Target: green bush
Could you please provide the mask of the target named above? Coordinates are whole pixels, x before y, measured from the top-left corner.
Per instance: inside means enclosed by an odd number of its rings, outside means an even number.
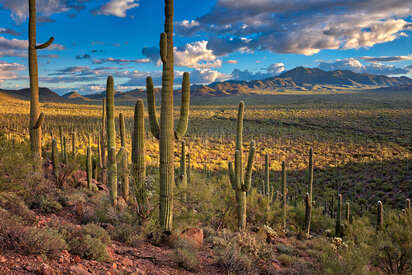
[[[74,238],[69,241],[70,251],[72,253],[78,255],[83,258],[102,262],[110,260],[110,256],[104,244],[100,239],[94,238],[89,235],[79,236]]]
[[[280,262],[283,265],[287,266],[291,266],[294,261],[293,257],[290,256],[286,254],[282,254],[277,257],[277,258]]]
[[[197,249],[185,240],[180,239],[175,242],[174,254],[177,263],[185,269],[189,271],[195,271],[199,270],[199,266],[200,266],[197,254]]]

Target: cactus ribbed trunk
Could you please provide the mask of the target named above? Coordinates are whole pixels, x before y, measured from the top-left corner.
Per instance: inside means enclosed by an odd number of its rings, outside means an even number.
[[[101,164],[101,182],[106,185],[107,183],[107,162],[106,153],[107,149],[106,136],[106,126],[107,122],[106,117],[106,98],[103,99],[102,110],[101,126],[100,139],[100,146],[101,152],[100,156]]]
[[[189,185],[191,182],[191,156],[189,152],[187,155],[187,179]]]
[[[133,169],[132,173],[134,181],[134,195],[137,203],[138,209],[138,213],[142,216],[146,216],[145,214],[147,213],[149,204],[148,203],[147,192],[145,184],[145,176],[146,178],[145,169],[145,147],[144,136],[145,132],[144,123],[144,103],[142,99],[138,99],[135,104],[134,121],[134,127],[132,141],[132,160],[133,164],[132,169]]]
[[[243,100],[239,105],[237,123],[236,147],[235,158],[235,167],[233,167],[233,163],[229,161],[228,166],[229,177],[232,187],[235,192],[237,204],[238,228],[239,231],[244,231],[246,228],[246,196],[251,186],[251,182],[252,170],[254,160],[255,150],[255,144],[253,140],[250,144],[250,147],[248,161],[245,173],[243,176],[243,163],[242,159],[243,145],[243,128],[244,106]]]
[[[68,164],[68,160],[67,147],[67,142],[66,137],[63,137],[63,162],[64,164]]]
[[[119,116],[120,132],[122,152],[120,161],[121,163],[120,168],[121,166],[120,173],[122,184],[122,189],[123,197],[127,203],[129,200],[129,172],[128,157],[128,153],[126,147],[126,135],[125,122],[124,117],[122,113],[120,113]]]
[[[310,148],[309,155],[308,176],[307,197],[306,195],[305,202],[306,206],[305,217],[305,231],[308,236],[310,233],[310,226],[312,214],[312,208],[313,200],[312,195],[313,175],[313,153],[312,148]]]
[[[380,201],[378,201],[377,208],[377,229],[378,231],[382,230],[384,226],[383,215],[383,203]]]
[[[411,200],[410,199],[406,199],[406,203],[405,208],[408,213],[411,209]]]
[[[335,236],[340,237],[342,236],[341,228],[342,220],[342,196],[340,193],[338,196],[338,203],[336,217],[335,232]]]
[[[183,201],[186,201],[187,199],[187,173],[186,160],[185,141],[182,141],[181,144],[181,151],[180,170],[180,186],[183,190],[183,197],[182,195]]]
[[[58,176],[58,154],[57,143],[55,139],[53,137],[52,144],[52,157],[53,169],[53,173],[57,180]]]
[[[37,49],[44,49],[51,45],[54,39],[50,37],[49,41],[41,45],[36,45],[36,0],[29,0],[29,26],[28,30],[29,34],[28,57],[30,82],[30,120],[29,124],[31,152],[35,163],[35,167],[39,168],[41,165],[42,155],[41,157],[42,134],[42,124],[44,120],[44,114],[40,112],[38,76]]]
[[[159,216],[161,229],[164,232],[171,232],[173,227],[173,199],[174,177],[174,136],[173,93],[174,71],[173,33],[173,27],[174,5],[173,0],[165,0],[165,33],[162,34],[161,49],[161,57],[163,65],[161,101],[160,132],[160,140],[159,144],[160,156],[160,212]]]
[[[311,218],[312,214],[312,204],[311,202],[309,193],[306,193],[305,202],[306,211],[305,212],[305,226],[304,230],[307,237],[311,236],[310,235]]]
[[[106,124],[107,132],[108,160],[108,172],[107,179],[110,190],[111,200],[113,205],[116,206],[117,204],[118,189],[117,182],[117,174],[116,151],[116,142],[115,123],[114,92],[115,94],[113,77],[109,76],[107,80],[106,99],[106,106],[107,126]]]
[[[270,196],[270,180],[269,163],[269,156],[267,152],[265,155],[265,171],[264,188],[264,195],[268,197]]]
[[[350,214],[351,216],[350,209],[350,202],[346,202],[346,221],[349,225],[350,221]]]
[[[92,155],[91,148],[90,144],[88,144],[87,151],[86,165],[87,179],[87,186],[90,191],[92,188]]]
[[[286,170],[286,166],[285,161],[282,161],[282,226],[284,231],[286,231],[286,227],[287,211],[287,191],[288,193],[287,187]]]

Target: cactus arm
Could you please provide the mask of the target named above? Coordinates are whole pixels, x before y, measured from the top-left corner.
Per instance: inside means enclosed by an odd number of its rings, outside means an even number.
[[[180,118],[178,124],[177,129],[175,132],[175,136],[177,140],[184,136],[186,133],[188,126],[189,117],[190,97],[190,76],[188,72],[185,72],[183,75],[182,89],[181,96],[181,101]]]
[[[245,182],[242,189],[243,189],[243,191],[247,192],[250,190],[251,184],[252,170],[255,154],[256,149],[255,148],[255,143],[253,140],[250,145],[249,155],[248,157],[248,161],[245,173]]]
[[[50,37],[48,41],[42,44],[35,46],[35,49],[44,49],[50,46],[54,41],[54,37]]]
[[[39,117],[36,123],[33,127],[34,130],[39,129],[41,126],[42,128],[42,125],[44,121],[45,116],[43,112],[41,113],[40,113]]]
[[[232,161],[229,161],[228,166],[229,178],[233,189],[236,190],[236,182],[235,173],[233,168],[233,164]]]
[[[147,77],[146,81],[147,95],[148,112],[149,116],[150,128],[153,135],[156,139],[160,139],[160,128],[157,116],[155,102],[155,97],[154,92],[153,81],[151,77]]]
[[[167,52],[167,45],[168,47],[167,40],[167,35],[166,33],[162,33],[161,35],[160,42],[160,53],[161,59],[163,63],[167,62],[168,53]]]

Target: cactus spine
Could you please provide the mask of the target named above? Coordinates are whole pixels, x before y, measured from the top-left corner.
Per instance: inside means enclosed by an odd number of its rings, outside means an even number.
[[[87,147],[87,155],[86,162],[87,180],[87,186],[90,191],[92,188],[92,155],[90,143],[89,143]]]
[[[173,100],[174,64],[173,29],[173,23],[174,9],[173,0],[165,0],[165,32],[161,34],[160,47],[160,54],[163,67],[161,97],[161,104],[160,127],[157,122],[155,106],[155,101],[152,83],[150,77],[148,80],[148,87],[147,92],[148,100],[149,118],[151,125],[152,134],[159,139],[160,163],[160,187],[159,220],[161,232],[170,232],[173,227],[173,199],[174,177],[174,164],[173,160],[174,154],[174,138],[180,139],[186,132],[188,125],[190,93],[190,87],[189,74],[185,72],[183,76],[182,93],[182,99],[180,117],[176,131],[174,131]]]
[[[53,137],[52,144],[52,157],[53,169],[53,173],[57,180],[58,174],[58,156],[57,143],[55,139]]]
[[[286,227],[287,209],[287,194],[288,192],[287,187],[286,170],[286,166],[285,161],[282,161],[282,222],[283,230],[286,231]]]
[[[148,206],[148,202],[146,194],[145,183],[145,176],[146,178],[145,169],[145,147],[144,136],[145,132],[144,123],[144,104],[142,99],[138,99],[135,104],[134,119],[134,125],[132,141],[132,151],[133,173],[132,171],[134,182],[134,195],[137,203],[139,215],[142,216],[146,213]]]
[[[117,174],[116,151],[116,140],[115,125],[114,110],[115,106],[114,101],[114,81],[112,76],[109,76],[107,80],[106,97],[106,117],[107,126],[106,124],[107,132],[108,160],[108,175],[107,180],[110,188],[110,192],[112,203],[115,207],[117,204],[118,189],[117,182]]]
[[[269,157],[268,153],[266,153],[265,158],[265,171],[264,188],[264,195],[268,197],[269,199],[270,193],[270,186],[269,188],[270,183],[270,179],[269,162]]]
[[[28,57],[30,81],[30,120],[29,124],[31,152],[36,162],[36,167],[41,166],[41,162],[42,156],[41,157],[42,134],[42,126],[44,119],[44,114],[40,112],[38,76],[37,49],[44,49],[51,45],[54,40],[53,36],[45,43],[40,45],[36,45],[36,0],[29,0],[29,34]]]
[[[377,230],[379,231],[383,229],[383,211],[384,211],[382,202],[380,201],[378,201],[377,206]]]
[[[238,230],[243,232],[246,228],[246,194],[249,190],[251,186],[251,182],[252,170],[254,160],[255,150],[255,144],[253,140],[250,144],[249,155],[245,175],[243,175],[243,163],[242,159],[243,145],[243,125],[244,107],[244,103],[242,100],[239,104],[237,123],[236,147],[235,158],[235,164],[234,168],[232,162],[228,163],[229,178],[233,189],[235,191],[237,204],[238,226]]]
[[[121,178],[122,182],[122,187],[123,197],[127,203],[128,200],[129,202],[129,178],[128,157],[128,153],[126,147],[126,136],[124,116],[121,112],[119,115],[120,130],[121,142],[121,154],[119,161],[121,162],[120,169]]]
[[[337,212],[336,217],[335,232],[335,236],[340,237],[342,236],[341,228],[342,220],[342,195],[340,194],[339,193],[338,198]]]
[[[310,148],[309,155],[308,175],[308,179],[307,194],[305,200],[306,209],[305,214],[305,232],[308,236],[310,233],[310,228],[312,212],[312,208],[313,202],[312,195],[313,175],[313,153],[312,148]]]

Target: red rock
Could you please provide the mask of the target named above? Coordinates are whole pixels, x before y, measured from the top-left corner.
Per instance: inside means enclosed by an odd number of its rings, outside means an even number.
[[[203,234],[203,230],[198,228],[188,228],[181,233],[179,237],[182,239],[183,239],[190,243],[194,246],[198,248],[202,247],[204,235]]]
[[[117,269],[117,264],[115,263],[112,264],[113,269]]]
[[[91,273],[87,271],[85,267],[83,265],[79,264],[77,265],[75,265],[70,267],[70,271],[74,274],[79,275],[90,275]]]
[[[40,268],[41,274],[46,275],[57,275],[58,273],[53,270],[50,266],[44,263],[40,266]]]
[[[121,264],[125,266],[131,266],[133,265],[133,261],[131,259],[127,258],[122,258],[120,261]]]
[[[76,255],[73,257],[73,261],[77,264],[80,263],[81,259],[78,255]]]
[[[5,263],[7,260],[5,257],[0,255],[0,263]]]

